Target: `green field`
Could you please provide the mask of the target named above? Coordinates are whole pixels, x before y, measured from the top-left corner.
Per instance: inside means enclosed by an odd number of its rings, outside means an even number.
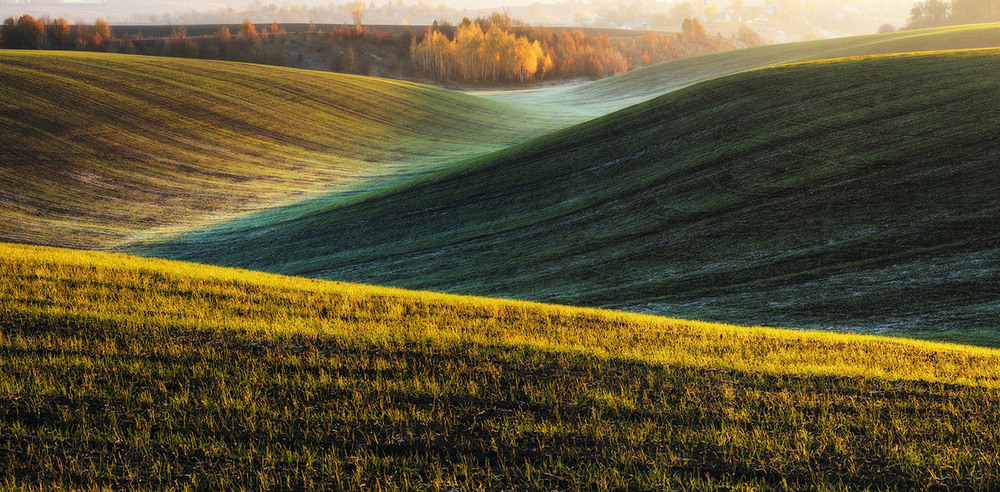
[[[990,24],[781,45],[670,62],[609,79],[567,87],[474,96],[411,83],[233,63],[84,53],[0,51],[0,489],[739,490],[1000,490],[1000,221],[997,136],[1000,130],[1000,25]]]
[[[848,489],[988,489],[1000,485],[1000,412],[1000,351],[888,338],[715,325],[632,314],[416,292],[302,279],[126,256],[0,244],[0,478],[5,485],[74,488],[299,488],[452,489],[671,488],[691,490]]]
[[[0,132],[4,137],[0,155],[0,240],[100,249],[146,237],[172,233],[322,193],[370,191],[442,168],[452,162],[532,138],[557,126],[549,119],[512,106],[412,83],[235,63],[86,53],[5,51],[0,51]]]
[[[753,71],[700,84],[485,158],[474,165],[339,207],[314,201],[280,213],[300,215],[284,222],[267,213],[144,251],[148,254],[357,282],[669,314],[673,316],[747,324],[883,332],[990,345],[1000,344],[993,320],[998,319],[998,213],[995,133],[1000,132],[1000,83],[993,75],[1000,66],[997,51],[978,50],[847,59]]]
[[[483,98],[402,82],[234,63],[87,53],[3,51],[0,56],[0,129],[6,137],[0,156],[0,240],[95,249],[113,249],[139,241],[181,234],[268,208],[320,197],[324,200],[382,189],[607,113],[693,83],[749,69],[807,59],[916,50],[1000,46],[1000,26],[989,24],[771,46],[676,61],[642,69],[617,77],[568,88],[515,92]]]

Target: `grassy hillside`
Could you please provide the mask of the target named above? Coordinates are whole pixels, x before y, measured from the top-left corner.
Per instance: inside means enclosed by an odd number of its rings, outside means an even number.
[[[783,488],[812,490],[946,488],[990,489],[1000,484],[1000,413],[1000,351],[897,339],[724,326],[630,314],[322,282],[158,260],[26,246],[0,245],[0,472],[6,486],[145,488],[177,487],[463,489],[665,488],[746,490]]]
[[[620,75],[573,87],[497,93],[477,93],[498,100],[526,104],[562,116],[566,121],[587,119],[603,115],[696,83],[743,71],[790,63],[849,57],[910,52],[1000,47],[1000,23],[939,27],[937,28],[764,46],[672,61],[647,67]]]
[[[110,248],[137,240],[185,231],[277,204],[295,202],[323,192],[348,193],[377,190],[444,168],[453,162],[527,140],[564,125],[592,118],[686,85],[735,72],[780,63],[837,56],[917,50],[1000,45],[1000,26],[988,24],[775,46],[677,61],[577,87],[506,94],[493,102],[412,84],[239,64],[84,53],[3,52],[0,56],[0,130],[5,136],[0,148],[0,240],[90,248]]]
[[[85,53],[5,52],[0,52],[0,196],[0,239],[88,248],[107,247],[140,234],[179,225],[186,227],[303,197],[315,192],[370,190],[437,169],[451,161],[497,149],[537,135],[552,126],[543,115],[532,116],[507,105],[416,84],[235,63]]]
[[[760,70],[707,82],[503,152],[461,170],[339,207],[313,203],[282,211],[283,215],[265,214],[144,251],[151,254],[302,275],[433,290],[617,308],[736,323],[878,331],[996,345],[1000,340],[996,330],[1000,239],[996,134],[1000,132],[1000,82],[994,75],[1000,64],[997,51],[961,51],[849,59]]]

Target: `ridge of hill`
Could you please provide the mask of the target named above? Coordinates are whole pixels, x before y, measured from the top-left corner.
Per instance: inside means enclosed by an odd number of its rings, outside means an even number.
[[[465,167],[338,206],[316,202],[255,216],[170,242],[136,249],[144,254],[347,281],[668,314],[677,317],[738,323],[882,332],[994,345],[1000,342],[992,320],[998,319],[1000,232],[995,136],[1000,130],[999,82],[992,75],[1000,66],[996,49],[853,58],[769,68],[712,80],[500,152]]]
[[[502,148],[552,129],[553,124],[543,116],[508,105],[413,83],[238,63],[91,53],[2,51],[0,57],[0,240],[106,249],[153,231],[189,228],[322,193],[367,191],[438,170],[452,161]]]
[[[996,450],[1000,442],[1000,351],[893,338],[726,326],[633,314],[336,283],[104,253],[0,243],[0,441],[0,469],[7,487],[56,488],[442,488],[619,488],[876,490],[946,488],[990,489],[1000,481]]]
[[[483,91],[470,93],[512,103],[527,104],[561,117],[565,121],[580,121],[604,115],[696,83],[744,71],[792,63],[850,57],[924,51],[989,48],[1000,47],[1000,23],[954,26],[762,46],[682,59],[649,66],[619,75],[587,83],[564,87],[517,91]]]

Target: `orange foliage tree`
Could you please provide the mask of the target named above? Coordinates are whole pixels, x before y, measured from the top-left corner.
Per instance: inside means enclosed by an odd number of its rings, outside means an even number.
[[[496,13],[473,21],[465,18],[450,37],[436,24],[419,39],[414,36],[410,49],[415,68],[436,80],[474,83],[518,82],[522,83],[554,77],[569,79],[581,77],[596,78],[619,74],[637,67],[683,57],[711,53],[744,46],[760,44],[760,37],[744,26],[739,37],[726,39],[719,36],[709,36],[705,27],[697,18],[686,19],[679,34],[650,33],[639,36],[625,36],[612,39],[606,34],[587,35],[580,28],[570,31],[531,27],[512,20],[503,13]]]
[[[34,18],[30,15],[24,15],[15,20],[12,16],[6,19],[0,29],[0,45],[6,48],[23,49],[36,49],[41,48],[44,40],[45,26],[43,22]]]
[[[492,81],[516,81],[525,82],[532,79],[540,70],[544,72],[554,65],[547,51],[538,43],[503,29],[499,23],[491,23],[484,32],[483,23],[465,21],[458,27],[452,40],[438,29],[433,29],[419,42],[414,41],[411,45],[411,54],[419,68],[438,80],[450,80],[454,78],[467,82]]]

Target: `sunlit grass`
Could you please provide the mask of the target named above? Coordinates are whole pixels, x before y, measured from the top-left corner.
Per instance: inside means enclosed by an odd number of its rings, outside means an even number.
[[[4,245],[4,301],[16,303],[26,313],[63,317],[85,316],[116,323],[165,326],[178,323],[191,328],[269,334],[299,333],[344,336],[370,341],[419,340],[521,346],[578,353],[607,358],[625,358],[650,362],[782,373],[876,377],[993,386],[1000,386],[1000,351],[896,338],[730,326],[627,313],[464,296],[458,296],[306,279],[178,262],[54,249],[41,249]]]
[[[333,487],[498,489],[503,487],[608,489],[622,486],[709,489],[716,487],[849,489],[854,488],[990,487],[998,481],[1000,351],[899,339],[728,326],[612,312],[317,281],[174,262],[2,244],[0,258],[0,473],[13,485],[140,487]]]

